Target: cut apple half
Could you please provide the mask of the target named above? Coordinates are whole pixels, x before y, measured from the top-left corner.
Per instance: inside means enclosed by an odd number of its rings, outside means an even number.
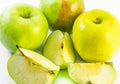
[[[68,72],[71,78],[72,79],[78,84],[113,84],[116,77],[116,72],[111,62],[106,63],[100,62],[96,63],[78,63],[70,64],[68,70]]]
[[[56,77],[59,71],[59,66],[57,66],[53,63],[43,56],[33,51],[21,48],[19,48],[19,52],[10,57],[7,64],[8,72],[14,81],[18,84],[52,84]]]

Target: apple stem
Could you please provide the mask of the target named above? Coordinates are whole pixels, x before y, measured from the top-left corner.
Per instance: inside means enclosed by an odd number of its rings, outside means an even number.
[[[26,19],[30,18],[30,16],[31,18],[30,13],[28,13],[24,15],[22,15],[20,16]]]
[[[16,45],[16,47],[23,56],[26,56],[24,54],[20,49],[18,45]]]
[[[99,19],[97,16],[96,21],[95,23],[98,24],[101,22],[100,17]]]

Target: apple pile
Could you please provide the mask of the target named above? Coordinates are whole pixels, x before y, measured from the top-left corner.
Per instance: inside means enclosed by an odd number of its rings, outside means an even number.
[[[113,84],[115,80],[116,76],[116,71],[114,67],[112,62],[109,61],[118,49],[120,46],[120,25],[118,20],[112,14],[107,11],[99,9],[90,10],[84,12],[84,0],[40,0],[40,8],[37,8],[31,5],[25,4],[17,4],[9,7],[1,14],[0,19],[0,40],[3,44],[10,52],[13,55],[8,59],[7,66],[8,72],[12,79],[18,84],[61,84],[62,81],[65,84]],[[77,61],[76,62],[78,54],[81,60]],[[41,53],[37,52],[42,47]]]

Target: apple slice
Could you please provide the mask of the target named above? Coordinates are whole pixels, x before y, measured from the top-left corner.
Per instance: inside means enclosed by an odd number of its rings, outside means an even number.
[[[113,64],[108,62],[108,63],[99,62],[97,63],[78,63],[70,64],[69,69],[68,67],[68,72],[70,76],[76,83],[81,84],[113,84],[114,81],[116,77],[116,72],[113,66],[111,65]]]
[[[21,48],[19,48],[20,53],[17,53],[10,57],[10,59],[9,59],[7,64],[8,72],[14,81],[18,84],[52,84],[54,80],[55,79],[57,74],[59,71],[59,66],[57,66],[53,63],[41,55],[33,51]]]
[[[75,60],[75,56],[73,47],[71,38],[70,37],[68,33],[67,32],[63,32],[59,30],[55,30],[57,31],[52,32],[48,38],[45,44],[43,51],[44,56],[51,60],[53,62],[57,65],[59,65],[61,68],[62,69],[67,67],[68,65],[69,64],[74,62]]]

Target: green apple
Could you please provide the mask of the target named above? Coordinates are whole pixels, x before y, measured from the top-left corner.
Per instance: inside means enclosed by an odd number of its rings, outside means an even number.
[[[73,26],[72,36],[73,40],[73,45],[74,43],[75,48],[83,60],[91,62],[102,61],[106,61],[110,60],[115,53],[118,49],[120,44],[120,25],[118,20],[110,13],[104,10],[98,9],[93,9],[95,10],[91,10],[84,13],[79,16],[78,17],[75,21],[75,22]]]
[[[77,84],[69,77],[68,70],[67,69],[63,69],[65,70],[60,70],[53,84]]]
[[[1,41],[7,49],[11,52],[15,52],[17,50],[15,46],[18,45],[21,47],[28,49],[30,49],[34,50],[38,48],[42,43],[47,35],[48,31],[48,23],[45,17],[42,12],[39,11],[39,9],[33,6],[26,4],[18,4],[11,6],[5,9],[2,14],[0,18],[0,35]]]
[[[69,34],[67,32],[63,32],[59,30],[55,30],[55,31],[51,33],[46,41],[44,46],[43,51],[44,56],[51,60],[53,62],[57,65],[59,65],[61,69],[66,68],[67,68],[67,67],[69,64],[74,62],[75,60],[75,56],[73,46],[72,41]]]
[[[40,8],[43,12],[47,18],[47,19],[49,23],[52,27],[50,28],[53,30],[59,29],[63,31],[67,31],[71,33],[72,27],[74,21],[78,15],[84,12],[84,1],[82,0],[40,0]]]
[[[21,48],[19,48],[19,52],[16,53],[9,58],[7,65],[8,72],[12,79],[18,84],[52,84],[54,81],[59,71],[59,66],[57,66],[49,60],[43,56],[33,51]]]
[[[116,76],[116,72],[114,67],[113,67],[112,63],[108,62],[109,63],[98,62],[96,63],[78,63],[70,64],[68,68],[68,71],[69,75],[71,78],[72,79],[78,84],[113,84],[115,80]]]

